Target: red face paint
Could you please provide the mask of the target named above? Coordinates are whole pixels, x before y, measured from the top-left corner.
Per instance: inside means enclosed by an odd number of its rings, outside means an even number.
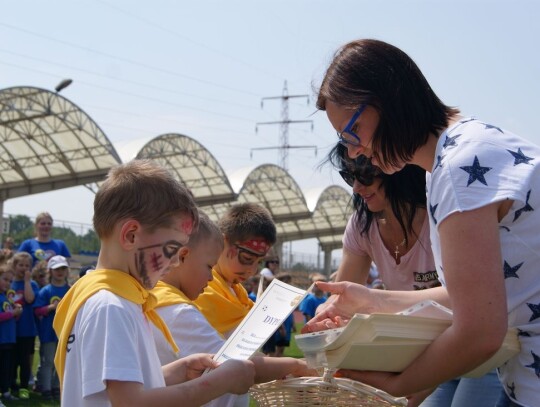
[[[193,228],[193,219],[191,218],[186,218],[181,224],[181,231],[187,234],[187,235],[191,235]]]
[[[239,242],[234,245],[247,250],[257,255],[261,256],[265,256],[270,248],[270,246],[267,241],[261,238],[254,238],[256,239],[251,239],[243,242]]]

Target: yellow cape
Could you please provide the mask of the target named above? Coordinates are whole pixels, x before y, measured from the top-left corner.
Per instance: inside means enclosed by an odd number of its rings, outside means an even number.
[[[184,303],[189,304],[193,304],[193,302],[181,291],[177,288],[169,284],[162,281],[158,281],[156,285],[150,292],[156,297],[157,301],[155,308]]]
[[[57,307],[53,325],[59,340],[55,357],[55,366],[58,373],[61,386],[63,382],[67,343],[79,310],[86,300],[99,291],[106,290],[136,304],[141,304],[146,317],[151,321],[161,330],[176,353],[178,349],[168,328],[153,308],[156,306],[157,301],[153,294],[149,293],[138,281],[127,273],[118,270],[100,269],[88,273],[74,284],[60,302]]]
[[[237,327],[238,325],[254,305],[253,301],[249,299],[248,294],[244,287],[240,284],[233,284],[232,289],[235,293],[231,292],[231,288],[215,268],[212,270],[213,276],[213,280],[209,283],[204,292],[193,302],[204,315],[212,326],[222,335]]]

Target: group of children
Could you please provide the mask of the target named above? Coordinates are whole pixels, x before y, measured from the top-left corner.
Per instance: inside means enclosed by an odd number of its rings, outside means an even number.
[[[93,406],[128,405],[177,405],[180,399],[184,405],[248,406],[247,390],[254,384],[293,375],[298,376],[315,375],[302,359],[284,357],[274,358],[259,354],[246,361],[229,360],[218,366],[212,358],[255,304],[243,285],[257,273],[259,263],[265,259],[276,240],[276,228],[269,212],[259,204],[247,203],[233,205],[216,224],[197,208],[190,192],[164,168],[149,160],[135,160],[112,169],[94,200],[94,227],[101,241],[101,248],[96,268],[79,279],[71,288],[67,283],[69,268],[66,258],[58,255],[34,268],[34,280],[30,272],[32,257],[24,252],[15,253],[9,265],[0,267],[0,388],[4,399],[27,398],[35,336],[39,335],[40,362],[38,381],[44,398],[61,399],[63,405]],[[292,315],[278,331],[277,352],[271,356],[283,356],[283,349],[288,346],[294,321]],[[20,368],[19,388],[15,387],[15,364]],[[290,284],[290,275],[280,273],[275,276]],[[40,288],[44,275],[50,275],[50,283]]]
[[[56,306],[69,288],[67,281],[69,266],[64,256],[54,256],[48,261],[38,262],[32,270],[33,259],[29,253],[22,251],[13,254],[0,268],[0,407],[5,400],[29,399],[29,384],[34,377],[32,369],[33,365],[36,336],[38,336],[40,344],[39,366],[36,385],[40,387],[44,399],[60,399],[60,389],[53,362],[56,349],[57,339],[52,327]]]
[[[96,268],[77,281],[57,307],[54,327],[59,339],[55,360],[62,390],[62,404],[84,406],[128,405],[132,406],[169,405],[199,406],[208,403],[217,406],[248,406],[247,390],[256,382],[264,382],[290,375],[303,376],[316,374],[301,358],[272,358],[257,354],[249,360],[229,360],[219,365],[211,358],[254,305],[242,284],[254,274],[276,240],[276,229],[269,212],[260,205],[249,203],[233,205],[216,225],[196,207],[192,194],[164,168],[149,160],[134,160],[112,169],[94,199],[94,228],[102,243]]]

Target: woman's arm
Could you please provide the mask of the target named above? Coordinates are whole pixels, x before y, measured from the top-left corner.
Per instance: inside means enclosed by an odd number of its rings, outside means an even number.
[[[465,374],[491,357],[500,348],[507,330],[507,314],[506,295],[502,267],[502,259],[497,215],[501,204],[496,203],[471,211],[452,214],[440,224],[439,231],[442,250],[442,262],[453,313],[453,324],[434,341],[406,370],[399,374],[357,372],[349,371],[343,372],[345,376],[373,385],[395,395],[408,395],[437,385],[452,378]]]
[[[366,285],[369,272],[372,260],[369,256],[364,256],[358,255],[343,247],[343,256],[337,272],[336,282],[343,281],[347,281],[354,282],[359,284]]]

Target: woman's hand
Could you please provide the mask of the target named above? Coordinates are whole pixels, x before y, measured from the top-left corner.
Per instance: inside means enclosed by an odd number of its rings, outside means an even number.
[[[315,317],[308,321],[302,330],[302,333],[313,332],[342,326],[346,324],[356,312],[367,313],[372,313],[378,311],[377,300],[377,294],[364,286],[359,284],[348,282],[329,283],[321,282],[316,282],[317,286],[323,291],[328,292],[332,294],[325,303],[321,304],[317,309]]]

